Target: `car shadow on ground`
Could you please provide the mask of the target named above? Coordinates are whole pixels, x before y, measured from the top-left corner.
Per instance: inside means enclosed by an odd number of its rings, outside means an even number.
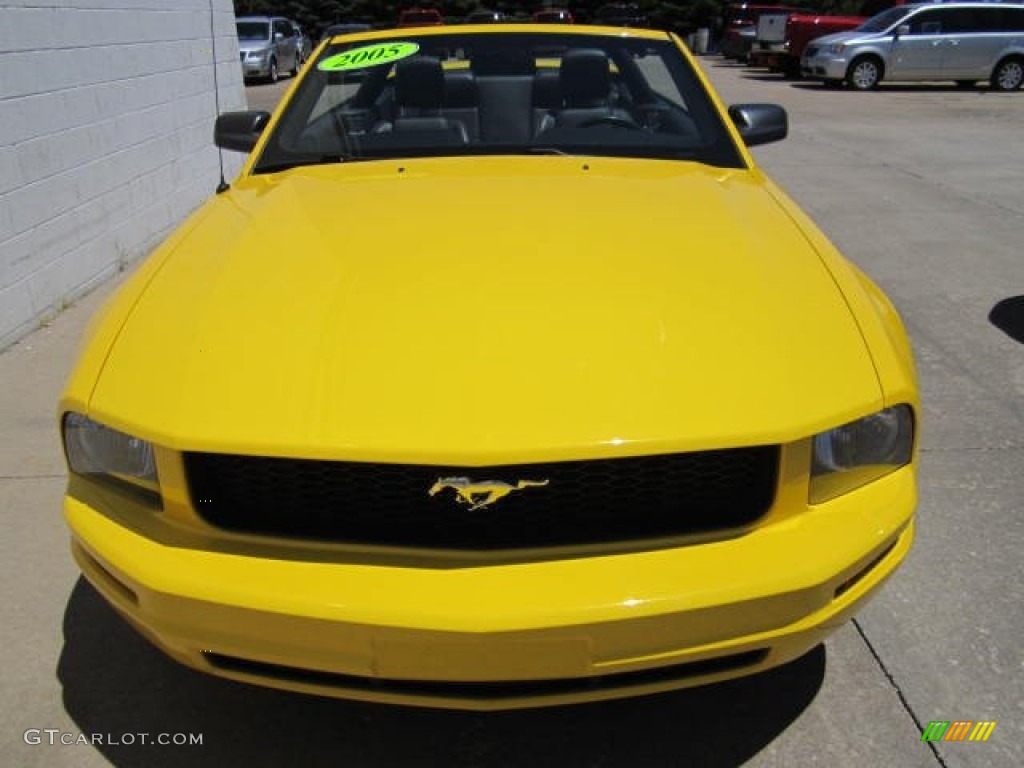
[[[747,80],[773,82],[786,82],[792,79],[785,76],[781,73],[775,73],[754,70],[743,73],[742,77]]]
[[[749,66],[744,62],[722,58],[714,59],[703,59],[702,57],[701,62],[715,68],[729,68],[731,69],[746,68]]]
[[[1024,296],[1015,296],[1003,300],[997,303],[990,312],[988,318],[991,323],[1019,343],[1024,343]]]
[[[166,657],[130,628],[81,577],[70,596],[64,619],[64,644],[58,667],[65,709],[82,733],[110,735],[120,742],[120,734],[202,734],[202,746],[94,745],[115,766],[278,766],[286,764],[364,766],[582,766],[739,765],[761,750],[791,724],[816,696],[824,677],[826,659],[823,645],[788,665],[751,677],[706,687],[618,701],[496,713],[471,713],[358,703],[266,689],[211,677],[183,667]]]
[[[942,83],[908,83],[900,84],[882,83],[875,88],[867,91],[860,91],[844,84],[831,86],[820,81],[798,79],[789,82],[790,87],[805,90],[817,90],[829,92],[847,92],[860,95],[868,94],[919,93],[930,93],[945,94],[949,93],[972,94],[985,94],[994,92],[985,84],[981,83],[972,87],[960,87],[954,84]],[[757,77],[749,74],[748,79],[775,80],[782,82],[784,79],[782,75],[774,75],[767,74]]]

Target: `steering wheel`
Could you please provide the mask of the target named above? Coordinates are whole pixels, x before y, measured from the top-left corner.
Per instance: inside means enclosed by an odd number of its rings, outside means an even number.
[[[631,118],[618,115],[604,115],[591,118],[580,123],[577,127],[586,128],[601,125],[606,125],[634,130],[642,130],[642,126],[637,123]]]

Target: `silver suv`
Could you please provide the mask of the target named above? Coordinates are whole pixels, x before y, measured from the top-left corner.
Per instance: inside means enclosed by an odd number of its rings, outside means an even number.
[[[237,18],[236,23],[243,77],[247,79],[260,78],[276,82],[281,71],[288,71],[293,75],[297,74],[302,64],[302,54],[301,39],[297,32],[297,25],[283,17],[249,16]]]
[[[898,81],[955,81],[963,87],[970,87],[980,80],[987,80],[995,90],[1016,91],[1024,82],[1024,4],[966,3],[917,4],[894,7],[875,16],[853,31],[824,36],[813,41],[806,49],[801,61],[801,71],[804,76],[837,85],[843,81],[860,90],[871,89],[884,79]]]

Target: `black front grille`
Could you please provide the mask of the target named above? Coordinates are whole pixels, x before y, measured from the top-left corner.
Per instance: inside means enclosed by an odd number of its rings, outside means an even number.
[[[748,525],[766,513],[774,499],[780,449],[770,446],[641,457],[473,468],[325,461],[198,453],[186,453],[184,460],[194,508],[208,523],[231,531],[351,543],[434,549],[487,550],[589,545],[681,536]],[[484,491],[461,499],[451,483],[432,495],[428,493],[441,478],[470,478],[473,482],[498,481],[518,488],[488,505],[479,505],[490,497]]]
[[[250,660],[206,651],[202,657],[214,668],[239,674],[289,683],[300,683],[343,690],[399,694],[410,696],[457,698],[465,701],[488,700],[511,702],[517,699],[591,693],[602,690],[627,690],[631,687],[679,682],[694,678],[741,670],[764,662],[768,655],[768,649],[758,649],[739,653],[662,667],[578,678],[532,680],[464,682],[375,678],[299,668]]]

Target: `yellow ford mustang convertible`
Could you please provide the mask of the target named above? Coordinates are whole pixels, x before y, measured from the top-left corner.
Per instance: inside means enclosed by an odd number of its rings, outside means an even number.
[[[634,695],[754,673],[804,654],[859,609],[906,556],[913,534],[917,389],[907,338],[892,305],[757,168],[746,147],[786,136],[786,114],[773,104],[722,106],[677,38],[653,31],[543,25],[388,30],[328,39],[275,113],[222,114],[214,128],[217,145],[251,153],[234,186],[204,205],[140,268],[97,318],[59,406],[70,477],[64,505],[76,560],[91,583],[142,633],[180,662],[228,678],[340,697],[472,709],[511,708]]]

